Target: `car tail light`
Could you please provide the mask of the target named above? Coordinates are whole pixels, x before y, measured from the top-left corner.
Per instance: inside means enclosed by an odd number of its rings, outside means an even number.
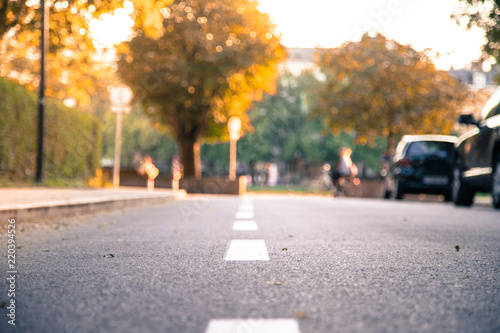
[[[411,166],[411,162],[410,160],[405,158],[406,159],[402,159],[398,161],[396,162],[398,163],[396,163],[398,167],[411,167],[412,165]]]

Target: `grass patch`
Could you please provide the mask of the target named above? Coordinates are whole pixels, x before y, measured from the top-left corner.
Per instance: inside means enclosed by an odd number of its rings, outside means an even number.
[[[252,193],[261,193],[282,194],[302,194],[327,195],[331,195],[331,191],[317,190],[312,190],[306,187],[299,185],[278,185],[273,187],[269,186],[250,186],[247,188],[247,192]]]
[[[476,195],[478,197],[491,198],[491,193],[487,192],[476,192],[475,196]]]
[[[5,188],[24,188],[37,187],[60,188],[66,187],[79,188],[89,188],[88,183],[82,180],[58,179],[48,179],[44,180],[41,184],[36,182],[28,181],[23,181],[15,182],[8,180],[4,179],[0,179],[0,187]]]

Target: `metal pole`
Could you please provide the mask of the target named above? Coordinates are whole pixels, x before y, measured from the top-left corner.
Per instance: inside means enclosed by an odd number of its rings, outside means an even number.
[[[113,187],[117,188],[118,186],[119,188],[120,178],[120,162],[121,152],[122,130],[123,114],[122,110],[118,110],[117,115],[117,125],[116,129],[115,148],[114,166],[113,171],[114,171],[113,176]]]
[[[236,174],[237,146],[237,140],[230,140],[230,162],[229,179],[231,180],[235,180],[236,178]]]
[[[48,32],[49,9],[44,0],[42,0],[42,11],[41,40],[40,49],[41,47],[40,66],[40,79],[39,92],[38,115],[38,144],[37,157],[36,182],[41,183],[43,180],[44,147],[44,123],[45,97],[45,60],[48,49],[48,38],[49,30]]]

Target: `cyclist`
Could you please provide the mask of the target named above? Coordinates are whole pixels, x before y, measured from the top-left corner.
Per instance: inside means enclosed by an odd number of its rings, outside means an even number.
[[[344,147],[340,149],[338,154],[340,159],[336,167],[336,171],[339,176],[339,178],[342,177],[348,177],[355,176],[358,174],[358,170],[355,164],[352,162],[351,157],[352,151],[350,148]]]
[[[354,179],[358,172],[356,165],[352,162],[351,158],[352,150],[347,147],[343,147],[338,151],[339,161],[336,165],[335,171],[333,175],[333,179],[337,194],[342,194],[344,191],[343,186],[348,182]],[[355,182],[354,182],[355,187],[360,184]]]

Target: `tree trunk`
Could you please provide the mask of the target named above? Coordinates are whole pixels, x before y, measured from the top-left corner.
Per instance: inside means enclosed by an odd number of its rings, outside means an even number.
[[[178,142],[180,147],[181,155],[181,161],[183,165],[184,177],[189,178],[194,177],[201,180],[202,176],[200,146],[201,146],[199,142],[192,138],[184,138],[183,140],[179,139]]]
[[[394,134],[391,132],[389,132],[387,139],[387,153],[392,154],[394,152],[395,148],[395,141]]]
[[[190,139],[177,140],[180,146],[181,156],[181,160],[183,167],[184,177],[186,178],[195,177],[196,173],[195,167],[194,140]]]
[[[194,157],[194,161],[195,175],[196,179],[201,179],[202,177],[202,173],[201,154],[201,145],[199,142],[195,142],[193,146]]]

